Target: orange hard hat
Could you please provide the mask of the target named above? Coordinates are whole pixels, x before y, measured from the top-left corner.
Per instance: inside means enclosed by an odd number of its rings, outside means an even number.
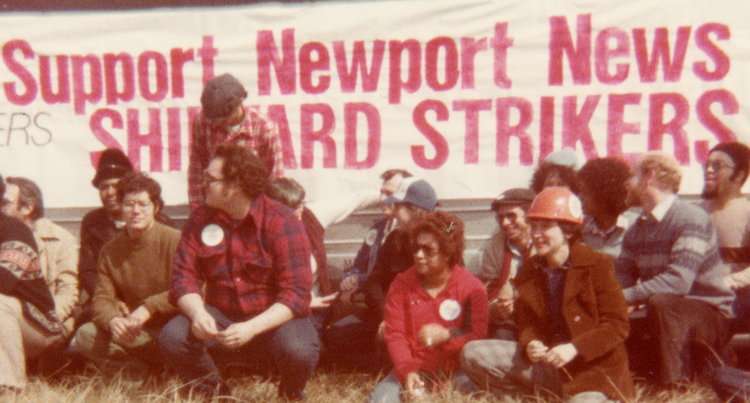
[[[545,189],[537,195],[527,213],[526,214],[526,219],[540,219],[562,221],[581,225],[583,222],[582,206],[580,199],[572,193],[569,189],[562,187],[550,187]]]

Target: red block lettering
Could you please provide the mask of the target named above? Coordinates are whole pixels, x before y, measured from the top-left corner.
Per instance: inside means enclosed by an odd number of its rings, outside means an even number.
[[[345,159],[344,168],[349,169],[368,169],[374,167],[379,160],[381,140],[381,120],[379,112],[377,108],[371,104],[367,103],[347,103],[344,105],[345,139],[344,143],[345,151]],[[363,113],[367,121],[368,132],[367,133],[367,153],[365,159],[361,161],[358,160],[357,142],[357,120],[359,113]]]
[[[213,60],[218,54],[218,49],[213,47],[213,36],[203,36],[203,42],[202,47],[198,50],[197,54],[201,57],[202,63],[202,71],[203,69],[202,77],[203,85],[205,85],[210,79],[214,77],[214,64]]]
[[[554,97],[548,96],[541,97],[540,114],[540,151],[539,160],[541,161],[554,151],[554,133],[555,111],[555,102]]]
[[[461,39],[461,89],[475,89],[474,64],[474,59],[477,52],[487,50],[487,39],[483,38],[477,41],[473,38],[466,37]]]
[[[710,39],[709,34],[716,34],[716,40],[727,40],[731,37],[729,27],[723,24],[715,23],[702,24],[696,31],[695,36],[696,45],[711,58],[715,67],[713,71],[709,71],[705,61],[697,62],[693,63],[693,70],[697,77],[705,81],[717,81],[722,79],[728,74],[730,67],[730,58]]]
[[[286,114],[284,105],[269,105],[267,114],[269,118],[277,127],[282,146],[282,152],[285,169],[299,169],[295,157],[290,128]]]
[[[425,146],[421,145],[416,146],[412,144],[411,149],[412,158],[419,167],[426,169],[438,169],[447,161],[449,154],[449,146],[447,141],[444,136],[427,121],[426,117],[427,111],[434,111],[436,115],[437,121],[447,121],[449,117],[449,111],[446,105],[438,100],[426,100],[421,102],[414,108],[412,116],[415,126],[433,146],[435,150],[435,156],[431,159],[426,156],[425,151]]]
[[[492,102],[489,98],[485,100],[458,100],[453,102],[453,111],[466,111],[465,126],[465,133],[464,164],[478,164],[479,160],[479,112],[483,110],[491,111],[492,107]]]
[[[674,156],[681,165],[688,165],[690,161],[689,154],[689,143],[687,134],[683,127],[687,123],[689,116],[689,104],[685,97],[677,93],[659,93],[650,95],[648,145],[649,150],[663,150],[663,138],[665,134],[671,135],[674,143]],[[667,104],[671,105],[674,110],[675,117],[668,122],[664,122],[665,108]]]
[[[149,146],[150,168],[150,172],[162,172],[162,138],[160,116],[160,109],[156,108],[148,108],[149,116],[148,132],[144,134],[140,133],[139,111],[136,109],[128,109],[127,114],[128,155],[133,164],[136,171],[140,170],[141,151],[141,147]]]
[[[109,53],[103,55],[104,69],[104,76],[106,91],[106,102],[110,105],[114,105],[118,103],[118,99],[127,102],[133,101],[135,94],[135,71],[133,58],[130,54],[123,52],[116,55]],[[118,82],[117,65],[119,64],[122,72],[121,79],[123,83],[122,91],[118,91]]]
[[[530,125],[533,119],[533,108],[530,102],[524,98],[516,97],[509,97],[505,98],[498,98],[496,103],[497,125],[497,130],[496,165],[501,166],[508,166],[509,160],[510,137],[516,136],[520,142],[520,161],[523,166],[531,166],[533,163],[533,142],[531,137],[526,131]],[[519,111],[520,115],[519,123],[514,126],[510,125],[510,108],[514,108]]]
[[[459,76],[458,67],[458,50],[455,41],[449,37],[438,37],[431,40],[426,44],[425,53],[425,80],[428,86],[435,91],[447,91],[454,87],[458,81]],[[445,81],[441,83],[438,77],[439,63],[438,59],[440,47],[445,48]]]
[[[304,170],[313,168],[314,154],[314,146],[315,142],[319,142],[323,147],[323,168],[336,168],[336,145],[331,135],[335,127],[335,117],[332,109],[328,104],[319,103],[317,104],[305,104],[301,105],[301,166]],[[315,130],[314,125],[315,115],[319,115],[322,119],[321,129]]]
[[[341,89],[343,93],[351,93],[355,91],[358,70],[361,76],[363,92],[371,92],[376,91],[377,87],[385,49],[385,41],[381,40],[375,40],[373,44],[371,67],[368,72],[364,41],[357,41],[353,43],[352,65],[347,69],[346,53],[343,41],[337,41],[333,42],[334,54],[336,61],[337,69],[341,85]]]
[[[616,157],[620,157],[632,164],[638,156],[638,153],[623,153],[622,146],[623,135],[628,134],[640,134],[640,122],[624,122],[624,113],[626,105],[639,105],[641,100],[641,93],[629,93],[627,94],[610,94],[608,102],[607,142],[607,156]]]
[[[330,59],[328,51],[323,44],[316,42],[311,42],[303,45],[300,51],[299,59],[300,67],[300,85],[303,91],[310,94],[319,94],[324,92],[330,87],[330,75],[320,75],[318,78],[318,85],[313,84],[313,75],[314,71],[323,70],[328,71],[330,68]],[[316,55],[316,60],[313,60],[312,55],[313,51]]]
[[[174,48],[170,50],[170,62],[172,74],[171,76],[172,86],[172,98],[175,99],[184,97],[184,80],[183,67],[186,62],[194,60],[194,50],[191,48],[184,51],[180,48]]]
[[[106,148],[115,148],[123,151],[122,147],[112,134],[103,127],[104,120],[108,120],[111,121],[111,129],[122,129],[124,125],[123,119],[120,113],[112,109],[104,108],[95,111],[91,116],[89,120],[89,126],[92,133],[97,140]],[[92,166],[96,168],[102,151],[91,152],[90,155]]]
[[[138,59],[138,66],[139,88],[142,97],[146,100],[152,102],[160,102],[165,99],[168,89],[168,75],[166,58],[160,53],[153,51],[146,51],[141,54]],[[150,82],[149,65],[152,60],[155,65],[156,89],[152,93],[150,87]]]
[[[177,172],[181,171],[181,137],[180,108],[167,108],[167,132],[168,145],[167,145],[169,161],[169,172],[177,171]]]
[[[550,54],[548,78],[549,85],[563,85],[563,54],[567,55],[571,70],[572,79],[574,84],[590,84],[591,80],[591,14],[585,14],[577,16],[577,39],[574,47],[566,16],[550,17],[550,33],[549,50]]]
[[[12,40],[5,43],[2,50],[3,58],[5,64],[10,72],[19,78],[25,89],[23,93],[16,92],[16,82],[7,82],[3,83],[5,94],[8,101],[16,105],[27,105],[36,99],[37,89],[37,84],[31,72],[24,67],[24,63],[19,62],[13,58],[16,50],[20,50],[25,60],[34,60],[35,54],[28,42],[21,40]]]
[[[650,61],[648,54],[648,47],[646,43],[645,29],[639,28],[633,29],[633,35],[635,54],[642,82],[654,82],[656,79],[657,68],[659,60],[661,58],[664,78],[665,82],[674,82],[679,81],[681,75],[690,35],[691,27],[679,27],[677,33],[677,37],[675,45],[674,57],[670,57],[670,47],[667,28],[664,27],[656,29]]]
[[[718,89],[705,92],[698,100],[696,106],[696,110],[700,123],[715,135],[719,142],[737,141],[735,133],[715,116],[710,109],[713,103],[720,103],[723,115],[733,115],[739,113],[739,104],[733,93],[724,89]],[[695,155],[698,162],[704,163],[708,155],[709,147],[708,142],[704,140],[695,141]]]
[[[599,33],[596,38],[595,57],[595,68],[597,79],[601,82],[605,84],[615,85],[621,83],[628,77],[630,64],[622,63],[615,64],[615,73],[610,75],[609,68],[609,60],[618,57],[628,56],[630,51],[629,38],[627,32],[617,28],[607,28]],[[610,39],[615,39],[616,45],[614,49],[609,48]]]
[[[401,101],[401,91],[402,89],[410,93],[416,92],[419,88],[421,83],[421,47],[419,42],[414,39],[409,39],[405,41],[393,40],[389,42],[390,75],[389,76],[389,104],[399,104]],[[401,57],[404,50],[408,51],[408,68],[407,73],[408,79],[403,82],[401,71]]]
[[[591,95],[586,97],[584,104],[581,109],[580,113],[577,113],[577,96],[564,96],[563,104],[562,146],[576,149],[576,144],[580,141],[582,148],[587,159],[599,158],[590,130],[589,124],[601,96],[599,95]]]
[[[53,90],[51,69],[49,56],[39,56],[40,70],[40,90],[42,98],[47,104],[64,103],[70,102],[70,84],[69,77],[68,56],[64,55],[59,55],[55,57],[57,68],[57,93]]]
[[[75,55],[71,56],[73,80],[73,97],[74,109],[76,114],[84,114],[86,102],[94,104],[101,100],[103,91],[102,86],[102,68],[99,60],[93,53],[86,56]],[[88,64],[90,91],[86,92],[86,80],[84,68]]]
[[[499,88],[507,89],[511,88],[512,81],[507,75],[507,49],[513,45],[513,39],[507,37],[507,23],[497,23],[495,26],[495,36],[492,41],[492,46],[494,50],[494,83]]]
[[[258,87],[259,95],[270,95],[271,91],[271,65],[273,65],[275,73],[277,77],[280,90],[283,95],[296,94],[296,63],[294,33],[294,29],[284,29],[282,32],[282,44],[283,58],[279,56],[278,49],[274,40],[272,31],[259,31],[256,42],[257,51],[258,75]]]

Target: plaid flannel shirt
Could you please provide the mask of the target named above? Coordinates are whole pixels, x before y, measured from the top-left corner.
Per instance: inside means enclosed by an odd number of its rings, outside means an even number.
[[[254,201],[249,213],[238,223],[233,222],[224,211],[203,205],[193,212],[184,227],[174,261],[169,299],[174,304],[184,295],[193,293],[202,294],[202,285],[206,284],[204,302],[219,309],[226,314],[235,316],[252,317],[261,313],[277,302],[289,307],[296,317],[305,317],[309,312],[312,283],[312,270],[310,264],[310,247],[302,224],[286,206],[260,195]]]
[[[254,152],[264,164],[272,178],[283,177],[283,155],[282,148],[276,125],[273,124],[254,107],[246,106],[243,121],[239,124],[231,128],[222,127],[214,128],[205,120],[202,111],[195,117],[190,144],[188,175],[188,194],[191,211],[204,202],[205,194],[202,185],[204,170],[208,167],[212,150],[219,144],[231,143],[245,146]]]

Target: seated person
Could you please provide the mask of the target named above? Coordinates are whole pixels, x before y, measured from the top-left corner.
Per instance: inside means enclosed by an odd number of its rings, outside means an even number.
[[[434,190],[426,181],[413,177],[402,179],[399,189],[381,203],[394,203],[394,215],[399,226],[389,233],[379,251],[372,271],[360,288],[364,296],[365,308],[360,313],[344,317],[328,327],[324,335],[326,350],[333,354],[332,359],[347,366],[364,368],[377,372],[387,365],[388,359],[382,347],[382,327],[386,293],[395,276],[412,265],[412,256],[409,249],[409,236],[403,231],[398,231],[412,220],[420,217],[434,209],[437,203],[437,196]]]
[[[556,186],[568,188],[571,192],[577,195],[579,192],[579,184],[576,176],[577,158],[575,151],[570,148],[565,148],[556,152],[549,154],[539,165],[532,176],[530,187],[536,195],[546,188]]]
[[[626,183],[630,175],[630,167],[623,161],[613,157],[591,159],[578,171],[578,177],[580,184],[580,197],[585,217],[582,232],[582,242],[596,251],[608,254],[615,259],[620,255],[624,234],[636,220],[640,211],[636,209],[629,210],[625,201],[627,193]]]
[[[488,240],[482,251],[482,258],[478,277],[484,283],[487,290],[490,307],[489,337],[498,339],[511,340],[517,340],[517,328],[514,317],[514,307],[515,293],[511,281],[517,274],[519,269],[532,252],[530,229],[525,215],[533,200],[535,195],[530,189],[516,188],[504,191],[492,202],[491,209],[495,213],[499,228],[498,233]]]
[[[266,193],[268,197],[282,203],[292,209],[296,217],[302,221],[311,247],[311,264],[313,272],[313,279],[312,298],[310,306],[315,324],[319,332],[326,323],[330,312],[329,308],[340,293],[332,293],[331,283],[328,274],[327,259],[324,238],[326,228],[330,225],[343,220],[356,210],[373,203],[378,199],[378,192],[361,192],[348,196],[338,197],[334,199],[305,203],[305,190],[298,182],[290,178],[275,178],[270,180]]]
[[[130,173],[118,183],[117,195],[125,222],[125,230],[104,246],[100,252],[97,285],[92,299],[93,321],[85,324],[79,328],[72,342],[74,348],[96,363],[102,364],[109,359],[122,359],[131,354],[148,364],[157,366],[163,363],[157,342],[157,336],[163,325],[177,313],[177,307],[169,303],[167,298],[173,257],[180,237],[180,232],[156,221],[155,217],[162,208],[161,189],[157,182],[143,173]]]
[[[628,204],[643,207],[643,214],[625,234],[620,255],[615,263],[616,273],[628,305],[635,310],[631,315],[631,336],[627,342],[632,369],[647,375],[654,374],[665,384],[676,386],[712,369],[705,366],[707,359],[718,355],[723,358],[731,357],[730,349],[724,349],[731,336],[730,321],[735,294],[724,284],[725,266],[721,260],[716,232],[708,213],[696,204],[678,199],[677,194],[681,180],[681,166],[671,154],[653,151],[641,155],[633,165],[628,183]]]
[[[50,272],[43,274],[38,259],[37,246],[31,230],[19,220],[0,213],[0,285],[0,328],[2,332],[0,339],[0,388],[15,390],[22,389],[27,385],[26,360],[35,358],[44,352],[49,347],[66,340],[73,329],[68,324],[64,325],[57,313],[53,290],[48,286],[56,284],[56,280],[50,277]],[[0,177],[0,195],[5,194],[5,183]]]
[[[395,369],[374,389],[368,400],[374,403],[398,403],[401,399],[401,391],[405,390],[409,398],[419,398],[450,380],[454,388],[471,392],[476,388],[460,370],[459,355],[464,345],[468,342],[484,338],[487,333],[488,308],[486,294],[483,284],[460,264],[464,249],[463,222],[447,212],[436,211],[410,222],[409,233],[413,242],[414,266],[396,276],[387,295],[385,317],[385,340]]]
[[[383,217],[375,222],[368,230],[364,240],[351,266],[344,270],[343,277],[339,287],[341,294],[342,307],[351,310],[353,303],[350,298],[358,291],[360,286],[373,270],[380,249],[389,233],[397,227],[397,221],[394,215],[394,204],[381,202],[397,191],[401,185],[402,180],[412,176],[408,171],[401,169],[388,169],[380,175],[382,182],[379,195],[380,207]]]
[[[492,392],[501,393],[522,388],[529,390],[544,390],[571,400],[591,402],[604,402],[610,400],[628,401],[635,396],[624,343],[629,331],[626,302],[615,276],[611,258],[593,250],[578,241],[582,221],[581,203],[567,188],[553,187],[543,190],[535,199],[527,214],[536,254],[524,263],[515,282],[519,297],[516,303],[516,317],[520,331],[518,342],[499,340],[474,341],[466,345],[461,355],[462,367],[476,385],[486,385]]]

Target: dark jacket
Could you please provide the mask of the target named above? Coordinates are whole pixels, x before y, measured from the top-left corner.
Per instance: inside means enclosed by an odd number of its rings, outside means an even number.
[[[629,327],[626,302],[619,284],[615,278],[612,260],[608,256],[594,251],[579,242],[570,246],[570,264],[563,289],[563,316],[571,337],[571,341],[579,354],[561,370],[564,395],[570,396],[587,391],[601,391],[611,399],[626,401],[634,397],[634,390],[628,367],[627,355],[624,342],[628,335]],[[550,341],[554,338],[550,331],[545,295],[546,274],[543,269],[545,263],[542,257],[535,256],[525,262],[514,281],[519,295],[517,306],[517,321],[520,329],[519,342],[524,352],[529,341],[540,340],[551,348]]]

